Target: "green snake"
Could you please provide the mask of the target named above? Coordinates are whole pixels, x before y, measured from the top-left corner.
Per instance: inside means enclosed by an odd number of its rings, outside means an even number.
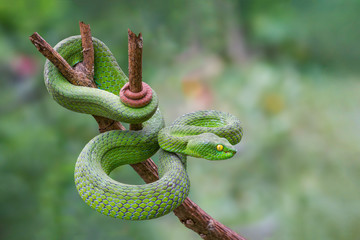
[[[127,123],[143,123],[143,129],[139,131],[126,130],[122,131],[115,130],[103,133],[94,137],[82,150],[75,165],[75,181],[76,187],[81,197],[88,205],[102,214],[122,219],[133,220],[140,220],[156,218],[171,212],[185,200],[189,193],[190,184],[186,169],[186,155],[213,160],[228,159],[236,153],[234,146],[242,139],[242,130],[239,120],[231,114],[215,111],[200,111],[187,114],[179,118],[168,127],[164,127],[164,121],[158,106],[158,97],[152,90],[152,99],[147,105],[139,108],[132,108],[121,102],[119,98],[119,91],[129,80],[118,65],[110,50],[99,40],[93,37],[93,42],[95,58],[94,63],[94,80],[98,88],[92,88],[73,85],[67,81],[54,65],[46,60],[44,73],[46,87],[54,99],[62,106],[73,111],[100,116]],[[152,156],[159,151],[159,180],[148,184],[138,185],[131,185],[118,182],[109,177],[110,172],[121,165],[138,163]],[[83,60],[81,36],[74,36],[63,40],[56,45],[55,49],[72,67]]]

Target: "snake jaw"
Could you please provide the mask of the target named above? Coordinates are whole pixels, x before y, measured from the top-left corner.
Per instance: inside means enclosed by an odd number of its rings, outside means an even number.
[[[228,149],[223,151],[228,154],[232,154],[232,156],[236,154],[237,152],[237,151],[232,145],[231,148],[226,148]]]
[[[230,149],[229,147],[227,151],[226,149],[224,152],[227,156],[230,156],[226,158],[230,158],[234,156],[237,152],[237,151],[232,145]]]

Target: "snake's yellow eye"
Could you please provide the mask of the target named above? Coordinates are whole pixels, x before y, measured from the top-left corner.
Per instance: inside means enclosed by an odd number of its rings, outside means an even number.
[[[222,151],[224,147],[222,146],[224,145],[219,144],[219,146],[218,144],[216,148],[217,150],[218,151]]]

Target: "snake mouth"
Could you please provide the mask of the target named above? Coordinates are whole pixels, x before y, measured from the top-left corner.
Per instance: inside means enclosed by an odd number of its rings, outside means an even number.
[[[231,153],[235,154],[237,152],[235,151],[225,151],[225,153]]]
[[[234,149],[232,149],[230,150],[224,151],[224,153],[234,155],[238,152]]]

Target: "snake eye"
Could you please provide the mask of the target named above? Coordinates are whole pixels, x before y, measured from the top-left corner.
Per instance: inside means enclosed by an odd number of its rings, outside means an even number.
[[[222,147],[224,146],[220,144],[216,146],[217,151],[222,151],[224,147]]]

